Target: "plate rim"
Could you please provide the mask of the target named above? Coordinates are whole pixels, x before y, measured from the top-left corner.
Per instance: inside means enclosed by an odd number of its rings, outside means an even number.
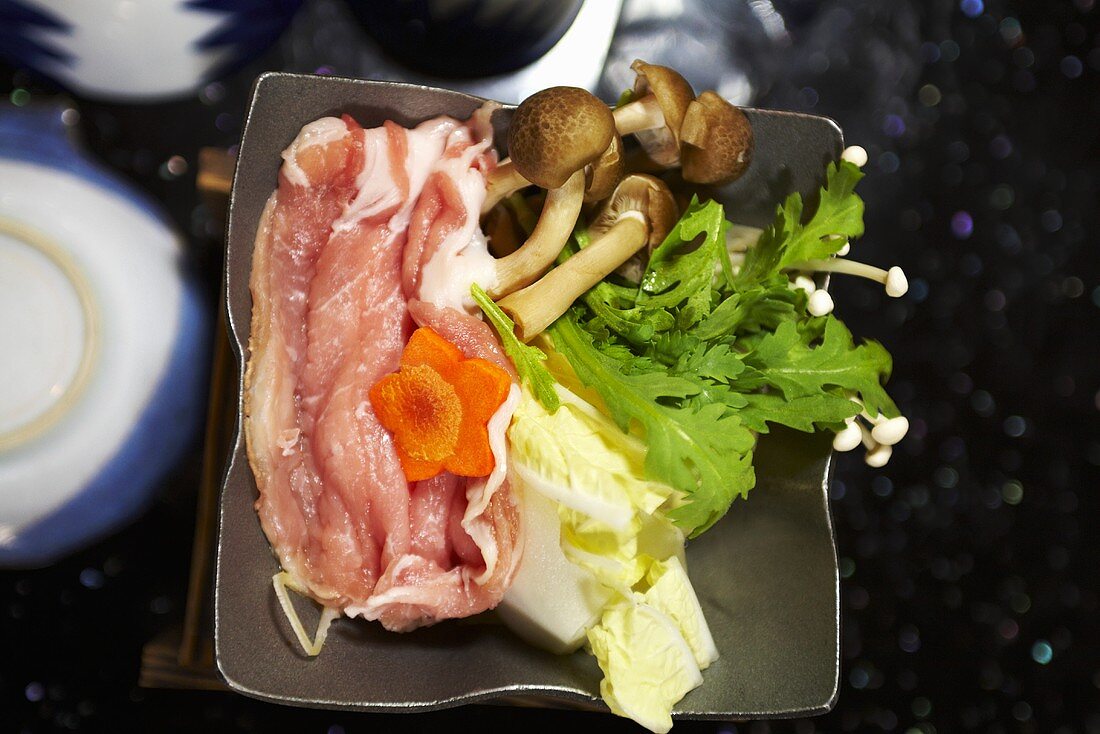
[[[222,542],[226,517],[225,490],[237,472],[250,472],[244,440],[243,417],[247,340],[243,339],[234,315],[231,296],[235,291],[231,277],[235,241],[231,236],[240,175],[239,164],[246,152],[245,146],[261,92],[273,84],[302,83],[348,85],[364,88],[440,92],[482,103],[490,100],[469,93],[421,84],[269,70],[257,76],[251,88],[232,185],[226,221],[226,252],[221,293],[230,342],[236,361],[236,405],[230,450],[219,488],[217,524],[217,543],[214,561],[214,655],[217,672],[231,690],[258,700],[285,705],[344,711],[407,713],[438,711],[469,704],[478,704],[509,697],[534,698],[555,708],[610,712],[601,699],[566,686],[518,684],[511,686],[498,686],[428,702],[373,702],[369,704],[271,693],[251,688],[238,680],[228,671],[222,655],[219,595],[224,546]],[[834,642],[833,681],[827,699],[808,707],[765,710],[732,714],[728,712],[679,710],[672,712],[673,720],[741,721],[756,719],[779,719],[821,715],[833,709],[839,697],[841,670],[841,609],[839,559],[835,525],[829,500],[829,490],[835,471],[835,453],[830,449],[826,459],[820,491],[832,556],[834,602],[833,623],[835,631]],[[844,140],[842,128],[830,117],[799,112],[742,106],[746,112],[767,116],[812,119],[829,126],[836,138],[839,149],[843,149]],[[255,226],[249,225],[250,244],[255,241]],[[501,104],[504,110],[514,110],[515,105]]]

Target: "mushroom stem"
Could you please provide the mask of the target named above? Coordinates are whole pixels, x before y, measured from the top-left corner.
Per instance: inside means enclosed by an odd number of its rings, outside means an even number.
[[[727,229],[726,236],[726,244],[727,250],[731,253],[742,253],[746,252],[757,244],[764,231],[760,228],[734,223]]]
[[[892,446],[886,445],[878,445],[872,449],[869,449],[865,455],[865,463],[872,468],[880,468],[886,465],[891,457],[892,453]]]
[[[654,129],[664,125],[664,116],[659,103],[654,94],[647,94],[641,98],[614,109],[613,112],[616,128],[621,137],[644,130]]]
[[[510,316],[516,325],[517,334],[522,341],[528,342],[544,330],[566,311],[574,301],[625,262],[646,244],[649,228],[644,216],[637,212],[626,212],[608,231],[536,282],[498,301],[499,307]]]
[[[486,214],[499,202],[519,190],[531,185],[531,183],[517,171],[511,159],[504,160],[486,176],[486,197],[481,208],[481,215]]]
[[[889,296],[894,297],[900,297],[908,291],[908,283],[903,271],[898,267],[893,267],[888,271],[866,264],[841,258],[831,258],[824,260],[809,260],[789,265],[785,270],[802,271],[830,272],[853,275],[876,281],[884,285]]]
[[[874,440],[870,430],[864,423],[857,420],[856,422],[859,427],[861,435],[861,442],[868,451],[874,450],[879,444]]]
[[[873,424],[871,429],[857,417],[854,422],[859,428],[861,441],[866,450],[864,459],[866,464],[874,468],[879,468],[886,465],[891,457],[893,448],[892,443],[881,442],[873,429],[889,425],[887,438],[893,438],[892,434],[899,433],[896,429],[900,427],[896,419],[886,419],[880,413],[876,418],[872,419],[864,407],[860,414],[867,422]],[[849,396],[851,400],[862,407],[862,402],[853,396]],[[906,429],[908,428],[908,421],[902,418]],[[904,433],[895,437],[900,440]]]
[[[859,446],[862,441],[862,431],[860,427],[853,418],[846,421],[845,428],[837,432],[833,441],[833,448],[838,451],[844,452],[852,450]]]
[[[560,188],[549,190],[537,224],[525,243],[513,253],[496,261],[497,283],[487,292],[495,300],[530,284],[541,276],[551,265],[564,246],[576,223],[583,199],[585,176],[583,170],[574,172]]]

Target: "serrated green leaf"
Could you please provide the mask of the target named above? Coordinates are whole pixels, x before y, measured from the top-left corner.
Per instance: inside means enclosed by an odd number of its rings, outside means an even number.
[[[768,384],[782,392],[788,400],[820,394],[830,388],[838,388],[857,393],[872,415],[877,411],[892,417],[898,414],[897,409],[881,385],[890,375],[892,363],[889,353],[877,342],[871,341],[855,346],[850,332],[835,316],[824,317],[823,337],[816,346],[806,345],[793,320],[781,324],[774,333],[764,336],[752,351],[745,356],[745,362],[759,370]]]
[[[592,310],[592,315],[608,328],[632,344],[643,345],[652,340],[656,334],[669,331],[675,326],[675,319],[667,310],[637,307],[633,305],[633,298],[624,299],[616,286],[605,281],[596,285],[584,295],[583,302]]]
[[[733,351],[729,344],[723,343],[711,344],[700,341],[696,348],[681,355],[675,367],[676,371],[681,374],[690,374],[728,384],[743,372],[746,367],[741,355]]]
[[[689,328],[709,314],[711,306],[711,291],[716,269],[721,260],[721,252],[725,251],[724,234],[728,226],[725,220],[722,207],[715,200],[701,204],[694,198],[687,210],[662,243],[651,255],[636,301],[637,305],[649,309],[678,309],[677,326],[682,329]],[[703,241],[695,243],[701,236]]]
[[[720,204],[694,200],[664,242],[653,253],[639,287],[620,286],[609,279],[595,287],[548,331],[552,348],[563,355],[580,381],[598,393],[609,415],[625,431],[644,435],[647,444],[646,473],[651,479],[669,484],[684,494],[685,502],[670,515],[695,536],[724,514],[735,497],[744,496],[755,483],[751,465],[754,436],[778,424],[804,431],[839,428],[864,405],[870,413],[899,414],[882,387],[891,370],[890,356],[876,341],[855,345],[849,332],[835,317],[813,318],[806,313],[806,293],[791,288],[784,267],[797,261],[827,257],[863,231],[863,204],[852,189],[863,174],[849,163],[831,164],[815,210],[807,218],[800,195],[791,195],[777,208],[776,219],[747,254],[739,272],[733,275],[723,237],[728,225]],[[569,246],[563,258],[581,248],[583,237]]]
[[[831,393],[823,393],[790,399],[774,392],[755,392],[744,395],[746,405],[739,415],[747,427],[759,433],[768,433],[770,424],[784,425],[799,431],[812,432],[815,428],[840,424],[846,419],[859,413],[860,407],[848,398]]]
[[[573,314],[566,314],[552,325],[549,331],[555,348],[565,356],[581,381],[599,393],[613,419],[626,432],[636,423],[644,432],[647,447],[646,466],[648,476],[682,491],[687,497],[687,503],[672,513],[674,520],[685,529],[696,534],[709,526],[724,514],[735,497],[745,495],[754,483],[750,454],[756,438],[725,405],[712,403],[699,410],[690,405],[682,407],[666,403],[697,394],[699,387],[694,381],[662,372],[625,374],[618,360],[594,347],[589,336],[576,322]]]
[[[539,348],[522,343],[515,335],[513,322],[491,299],[488,294],[475,282],[471,287],[471,295],[498,333],[504,351],[513,363],[520,378],[544,407],[553,414],[559,408],[560,402],[553,377],[542,363],[548,358]]]
[[[747,251],[744,264],[735,281],[739,284],[751,284],[775,274],[788,265],[810,259],[822,259],[833,255],[851,238],[862,236],[864,229],[863,218],[864,206],[862,200],[852,191],[863,175],[857,166],[845,160],[828,166],[825,186],[820,191],[818,206],[808,221],[802,223],[803,209],[801,197],[796,193],[790,195],[779,209],[772,225],[763,232],[756,246]]]
[[[700,339],[709,340],[741,333],[758,331],[762,329],[773,330],[782,322],[796,317],[796,312],[804,310],[805,294],[800,290],[791,290],[787,277],[778,275],[762,283],[735,291],[718,303],[709,316],[691,332]]]

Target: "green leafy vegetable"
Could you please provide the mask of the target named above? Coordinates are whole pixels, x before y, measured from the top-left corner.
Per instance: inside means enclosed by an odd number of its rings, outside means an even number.
[[[891,368],[891,357],[879,343],[870,341],[858,347],[854,346],[851,333],[837,318],[830,316],[824,318],[825,327],[821,343],[815,346],[806,345],[792,320],[781,324],[774,333],[766,335],[744,359],[749,365],[757,367],[767,383],[780,391],[788,400],[818,395],[828,388],[840,388],[860,394],[867,410],[872,414],[880,412],[890,418],[899,414],[895,405],[882,388],[880,380],[888,378]]]
[[[492,324],[500,337],[503,349],[515,366],[521,379],[544,407],[552,413],[558,409],[560,402],[555,386],[555,381],[542,362],[546,360],[546,356],[540,349],[522,343],[514,334],[514,323],[491,299],[488,295],[478,284],[474,283],[471,288],[472,297]]]
[[[771,424],[784,425],[799,431],[812,432],[817,427],[829,427],[839,429],[847,418],[856,415],[861,408],[848,398],[834,393],[825,393],[788,399],[775,392],[756,392],[745,394],[747,406],[740,414],[747,427],[760,433],[767,433]]]
[[[581,381],[599,392],[614,420],[626,432],[636,422],[644,431],[647,445],[646,470],[652,479],[666,483],[691,495],[691,501],[669,513],[677,523],[698,533],[709,527],[720,518],[736,496],[745,496],[755,481],[749,454],[754,442],[754,436],[725,405],[710,404],[697,409],[691,404],[676,406],[676,400],[696,395],[699,391],[694,381],[659,370],[630,374],[624,372],[621,361],[593,347],[590,337],[580,328],[570,313],[557,320],[550,330],[554,347],[563,353]]]
[[[747,333],[774,329],[782,322],[796,317],[797,312],[804,309],[805,293],[800,290],[791,290],[787,276],[777,275],[759,284],[742,288],[732,292],[714,308],[712,312],[692,333],[700,339],[708,340],[731,335],[738,332]]]
[[[803,201],[798,193],[791,194],[778,210],[775,222],[764,232],[756,246],[747,251],[744,265],[737,278],[738,283],[743,284],[757,282],[773,275],[789,265],[807,260],[825,258],[834,254],[850,239],[863,235],[863,202],[854,192],[854,187],[864,175],[856,165],[846,161],[828,165],[825,187],[821,191],[817,210],[803,225]]]
[[[751,459],[756,436],[779,424],[803,431],[838,427],[861,410],[893,416],[899,413],[882,386],[891,373],[891,357],[878,342],[855,344],[848,329],[834,316],[815,318],[806,312],[806,293],[792,288],[784,269],[806,260],[828,257],[863,230],[863,205],[853,188],[863,175],[852,163],[830,164],[815,210],[804,219],[802,198],[793,193],[777,210],[775,219],[735,273],[724,242],[728,223],[718,202],[693,200],[663,243],[653,253],[639,285],[607,279],[594,287],[547,331],[553,349],[562,355],[576,379],[599,395],[608,414],[623,431],[644,436],[648,448],[644,467],[648,478],[670,485],[681,493],[684,501],[669,513],[678,525],[695,537],[721,518],[736,497],[745,497],[755,482]],[[562,260],[576,252],[588,241],[581,230],[562,256]]]
[[[637,287],[627,287],[604,280],[591,288],[583,297],[584,302],[603,326],[632,344],[638,345],[646,343],[658,333],[672,329],[676,322],[668,311],[658,308],[642,308],[634,305],[637,294]],[[585,229],[578,227],[573,234],[572,240],[568,243],[559,260],[563,261],[589,243],[590,237]]]
[[[721,205],[712,200],[702,205],[694,198],[687,210],[658,248],[653,251],[636,297],[637,305],[646,310],[679,308],[677,324],[680,328],[689,327],[708,315],[711,309],[711,293],[715,267],[724,258],[729,259],[724,245],[727,226]],[[685,248],[686,244],[693,244],[701,235],[703,240],[695,249]]]

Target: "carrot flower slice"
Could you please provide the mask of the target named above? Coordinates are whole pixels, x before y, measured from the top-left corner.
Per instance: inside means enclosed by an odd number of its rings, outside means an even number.
[[[510,376],[500,367],[482,359],[466,359],[459,349],[428,327],[421,327],[414,332],[402,354],[400,370],[384,377],[371,388],[369,395],[375,413],[382,425],[393,434],[398,455],[407,479],[417,481],[433,477],[445,470],[457,475],[472,477],[486,476],[495,468],[495,462],[487,431],[488,421],[507,397],[511,384]]]

